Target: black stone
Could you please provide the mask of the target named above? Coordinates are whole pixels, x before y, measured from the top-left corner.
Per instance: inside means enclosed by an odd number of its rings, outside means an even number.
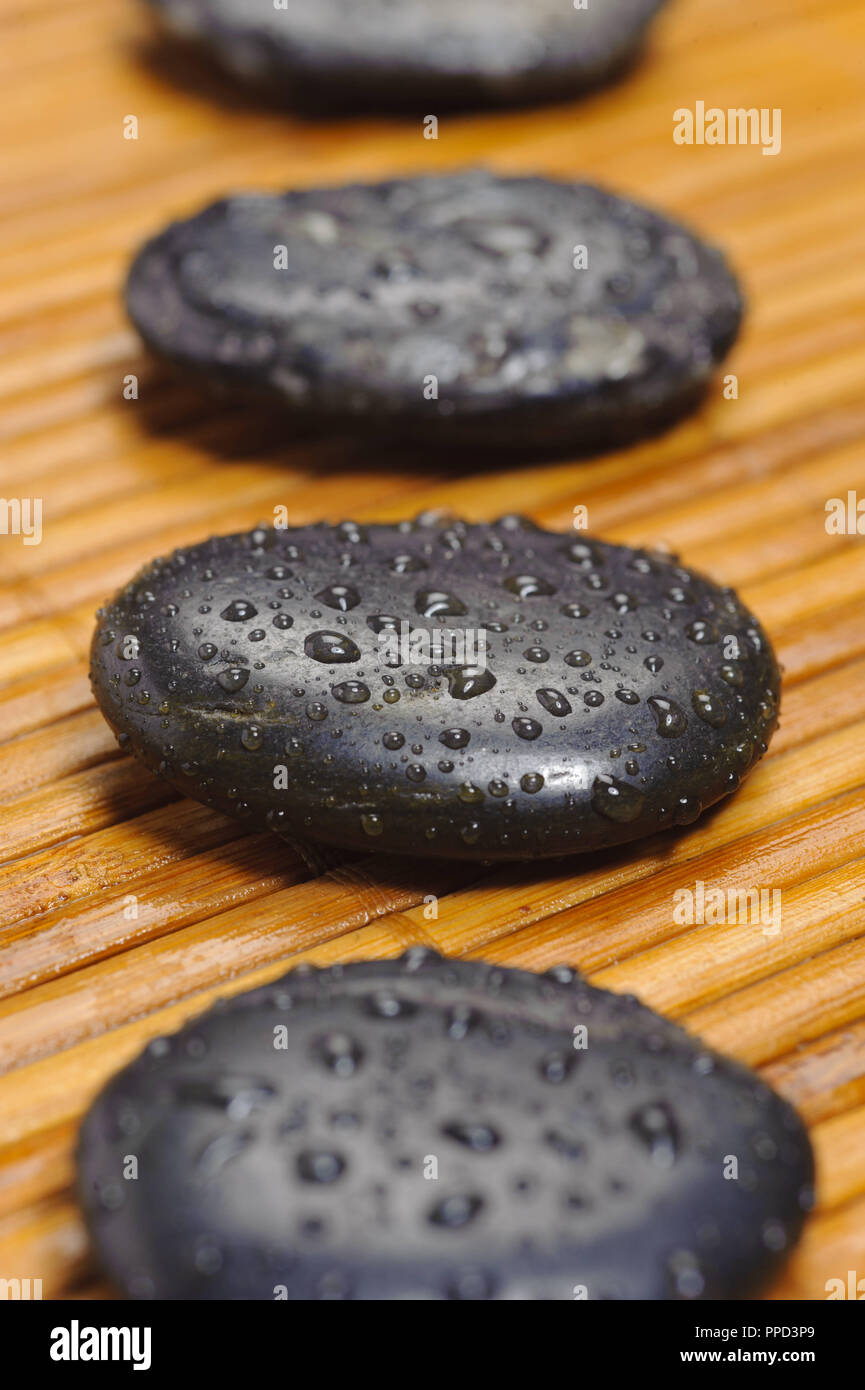
[[[430,515],[398,525],[321,525],[220,537],[152,563],[100,613],[92,648],[91,681],[104,714],[124,744],[183,793],[242,819],[249,826],[345,847],[464,859],[531,858],[597,850],[690,821],[733,789],[763,752],[776,723],[780,673],[767,637],[736,596],[677,564],[675,558],[542,530],[520,517],[477,526]],[[456,650],[436,650],[435,641],[454,633]],[[351,606],[321,596],[351,593]]]
[[[482,449],[585,453],[647,435],[694,408],[736,336],[743,313],[740,291],[721,254],[661,215],[592,186],[472,172],[439,177],[227,199],[164,231],[140,251],[129,273],[126,304],[139,332],[156,353],[202,376],[212,386],[268,395],[283,406],[293,429],[345,431]],[[574,268],[576,247],[586,247],[587,265]]]
[[[219,66],[267,98],[303,111],[397,110],[421,116],[453,109],[526,104],[574,97],[617,76],[639,52],[646,29],[663,0],[592,0],[586,9],[576,10],[570,0],[395,0],[281,0],[279,8],[271,0],[152,0],[150,5],[168,33],[195,46]]]
[[[813,1162],[807,1135],[795,1111],[748,1069],[712,1051],[632,998],[593,989],[566,967],[541,975],[442,958],[416,947],[399,960],[297,971],[260,990],[233,998],[147,1050],[108,1084],[85,1119],[78,1150],[79,1190],[98,1259],[118,1288],[132,1297],[164,1299],[574,1299],[581,1287],[589,1299],[733,1299],[753,1296],[768,1282],[795,1243],[812,1200]]]

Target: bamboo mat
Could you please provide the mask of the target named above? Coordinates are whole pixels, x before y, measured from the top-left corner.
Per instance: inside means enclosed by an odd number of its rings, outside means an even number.
[[[756,1068],[798,1106],[810,1125],[819,1163],[818,1209],[774,1294],[823,1299],[827,1279],[865,1274],[865,567],[861,538],[826,534],[825,500],[865,490],[865,257],[862,253],[865,14],[859,0],[764,0],[757,6],[678,0],[657,23],[645,60],[625,82],[581,104],[441,121],[438,141],[423,140],[420,122],[371,121],[306,124],[262,110],[204,74],[181,76],[160,51],[133,0],[4,0],[0,11],[4,185],[0,199],[0,495],[43,497],[42,544],[0,535],[0,1276],[42,1278],[44,1296],[103,1296],[70,1186],[75,1128],[94,1091],[152,1037],[173,1029],[216,997],[262,984],[302,957],[319,963],[400,953],[410,942],[536,969],[567,960],[600,984],[631,991]],[[292,520],[395,519],[441,503],[472,520],[524,509],[545,526],[568,528],[575,504],[587,505],[591,530],[613,541],[670,547],[718,580],[736,585],[772,634],[786,671],[781,728],[766,759],[731,801],[686,832],[592,860],[491,869],[355,856],[317,879],[285,848],[176,795],[120,753],[90,696],[85,662],[95,606],[155,553],[270,518],[284,504]],[[204,399],[145,359],[117,295],[132,249],[163,222],[223,193],[478,165],[596,178],[680,215],[721,242],[743,275],[752,303],[745,333],[725,370],[739,376],[739,399],[725,400],[719,385],[699,414],[662,438],[596,461],[460,473],[403,456],[363,453],[346,440],[300,448],[268,417]],[[678,147],[672,142],[673,109],[696,104],[782,108],[783,150],[773,159],[753,147]],[[701,880],[711,886],[781,888],[784,928],[774,939],[749,926],[680,928],[672,921],[672,892]],[[139,400],[122,398],[127,374],[140,377]],[[423,896],[440,894],[438,919],[424,916]],[[123,139],[125,116],[138,116],[139,140]]]

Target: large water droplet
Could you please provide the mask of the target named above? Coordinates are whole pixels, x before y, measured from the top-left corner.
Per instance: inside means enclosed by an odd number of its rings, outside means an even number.
[[[556,591],[554,586],[546,580],[540,577],[531,575],[516,575],[505,578],[504,587],[510,592],[524,599],[539,596],[552,596]]]
[[[415,605],[416,611],[426,618],[432,618],[440,616],[456,616],[466,614],[467,610],[465,604],[456,596],[443,591],[433,590],[420,590],[415,597]]]
[[[644,803],[644,795],[635,788],[611,776],[604,775],[596,778],[594,782],[591,801],[593,809],[599,814],[616,823],[630,823],[640,816]]]
[[[460,700],[472,699],[489,691],[496,685],[496,679],[487,667],[467,666],[456,668],[449,668],[444,673],[448,682],[449,693],[452,698]]]
[[[530,718],[520,716],[515,718],[511,721],[514,732],[522,739],[531,741],[539,737],[543,731],[542,726],[539,722]]]
[[[711,644],[718,642],[718,632],[712,623],[705,620],[699,619],[686,626],[685,633],[688,638],[698,644]]]
[[[556,717],[564,717],[572,712],[572,706],[565,696],[560,692],[551,688],[543,688],[536,691],[536,698],[543,708]]]
[[[217,682],[227,693],[235,693],[243,688],[248,681],[250,674],[249,669],[244,667],[229,667],[217,675]]]
[[[332,686],[332,693],[335,699],[345,704],[357,704],[366,702],[370,697],[371,691],[362,681],[352,680]]]
[[[692,705],[699,718],[712,727],[717,729],[723,727],[726,722],[726,712],[722,701],[706,689],[694,691],[692,697]]]
[[[243,622],[249,620],[257,615],[257,610],[251,602],[244,600],[234,600],[221,612],[220,616],[227,621],[236,622]]]
[[[325,587],[315,595],[316,599],[328,607],[344,612],[350,611],[360,603],[361,598],[360,594],[354,586],[334,584]]]
[[[400,554],[393,557],[390,563],[390,568],[394,573],[399,574],[418,572],[427,568],[426,562],[418,556],[407,554]]]
[[[304,649],[307,655],[317,661],[327,664],[351,663],[360,659],[361,653],[356,644],[345,634],[325,630],[315,632],[307,636],[304,642]]]
[[[664,697],[657,697],[653,696],[648,698],[647,703],[656,718],[656,728],[659,735],[668,738],[679,737],[684,734],[687,728],[687,716],[677,703]]]

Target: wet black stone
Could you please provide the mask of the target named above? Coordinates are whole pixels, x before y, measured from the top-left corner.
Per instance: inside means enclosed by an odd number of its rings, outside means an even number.
[[[152,563],[101,612],[91,652],[91,679],[103,714],[136,755],[184,794],[239,817],[249,829],[272,828],[287,838],[404,854],[479,859],[529,858],[593,851],[689,822],[733,789],[761,755],[776,724],[780,674],[768,639],[734,594],[679,566],[673,557],[592,541],[589,572],[571,552],[571,538],[511,519],[473,526],[429,515],[414,522],[366,527],[348,557],[341,528],[322,525],[220,537]],[[323,608],[319,595],[338,580],[358,598],[347,612]],[[424,561],[423,588],[414,570],[393,570],[393,554],[413,554]],[[275,574],[292,554],[291,598]],[[547,658],[541,663],[525,659],[541,631]],[[717,640],[694,642],[688,633],[698,620]],[[450,634],[464,646],[443,656],[435,644]],[[292,623],[259,627],[261,615],[274,610]],[[628,610],[612,614],[610,595],[629,594]],[[509,576],[538,581],[513,590]],[[255,609],[244,624],[235,615]]]
[[[794,1110],[744,1067],[717,1054],[631,998],[596,990],[564,967],[546,976],[442,958],[416,947],[397,962],[371,962],[297,974],[225,1003],[149,1049],[110,1082],[84,1120],[78,1151],[79,1190],[99,1263],[119,1289],[133,1297],[166,1299],[573,1299],[580,1285],[589,1299],[727,1299],[754,1296],[772,1277],[797,1240],[811,1197],[813,1161],[806,1133]],[[126,1180],[130,1157],[137,1159],[137,1179]]]
[[[375,436],[498,450],[591,452],[651,433],[695,407],[737,334],[742,312],[740,291],[721,254],[660,214],[592,186],[531,178],[504,179],[477,171],[446,176],[227,199],[169,228],[142,248],[130,270],[126,299],[132,319],[153,351],[215,385],[269,396],[285,408],[287,429],[368,431]],[[576,247],[585,247],[586,267],[574,268]]]
[[[594,0],[580,11],[568,0],[449,0],[362,0],[280,0],[279,7],[271,0],[149,0],[168,33],[197,46],[225,70],[270,99],[301,110],[324,111],[362,109],[401,110],[421,116],[450,109],[520,104],[573,97],[616,76],[639,51],[645,31],[662,0]]]

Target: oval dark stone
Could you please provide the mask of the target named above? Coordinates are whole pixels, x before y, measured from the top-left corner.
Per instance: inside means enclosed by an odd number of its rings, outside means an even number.
[[[443,176],[227,199],[171,226],[139,251],[126,285],[128,312],[154,351],[214,383],[272,396],[289,414],[286,427],[374,432],[435,446],[465,444],[480,449],[584,453],[624,442],[663,427],[696,405],[737,333],[743,310],[739,288],[720,253],[658,213],[590,185],[531,178],[502,178],[478,171]]]
[[[148,1049],[109,1083],[84,1120],[78,1151],[79,1189],[99,1263],[120,1290],[133,1297],[164,1299],[573,1299],[581,1287],[588,1299],[724,1299],[750,1297],[766,1284],[795,1244],[812,1197],[813,1163],[807,1135],[795,1111],[746,1068],[709,1050],[632,998],[596,990],[566,967],[543,976],[436,956],[416,947],[400,959],[301,972],[226,1002]],[[137,1180],[127,1182],[130,1156],[137,1158]]]
[[[253,4],[248,0],[149,0],[168,33],[195,45],[227,72],[275,102],[306,111],[396,110],[415,113],[419,120],[428,112],[567,99],[619,75],[639,50],[646,28],[663,0],[593,0],[580,10],[568,0],[435,0],[283,0]]]
[[[352,548],[347,572],[344,530],[330,524],[219,537],[151,564],[101,612],[92,648],[91,680],[103,714],[136,755],[185,794],[243,819],[249,829],[273,828],[288,838],[407,854],[480,859],[532,858],[600,849],[684,823],[733,790],[764,749],[778,718],[779,671],[767,637],[736,596],[663,556],[592,542],[592,587],[568,537],[510,518],[485,526],[424,517],[413,523],[367,526]],[[358,599],[345,613],[323,608],[319,596],[340,579]],[[426,588],[419,592],[415,571],[391,566],[396,553],[423,559]],[[712,622],[719,640],[695,644],[688,631],[695,621]],[[277,577],[288,555],[295,575],[290,591]],[[515,591],[508,578],[528,574],[539,583]],[[526,659],[542,636],[545,661]],[[614,612],[609,598],[624,593],[629,603]],[[460,792],[467,784],[479,789],[471,805]],[[511,789],[504,796],[488,794],[489,785]]]

